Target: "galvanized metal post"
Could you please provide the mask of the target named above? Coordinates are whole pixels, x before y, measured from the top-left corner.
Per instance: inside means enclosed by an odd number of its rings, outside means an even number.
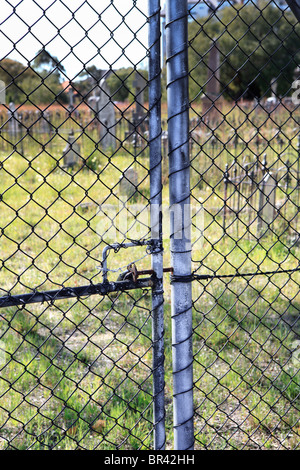
[[[156,241],[152,256],[152,268],[156,275],[157,279],[152,291],[152,328],[153,350],[153,374],[154,414],[154,450],[163,450],[165,447],[165,411],[164,388],[164,327],[163,264],[162,239],[162,167],[161,136],[162,132],[161,125],[161,56],[160,52],[161,48],[160,11],[160,0],[149,0],[149,112],[149,136],[150,158],[150,193],[151,215],[151,238]]]
[[[298,20],[299,22],[300,20],[300,0],[286,0],[289,6]]]
[[[193,449],[194,440],[193,417],[193,362],[192,339],[192,306],[191,283],[191,240],[190,179],[189,140],[189,110],[188,87],[188,42],[187,19],[187,0],[167,0],[166,36],[167,40],[167,83],[169,158],[170,218],[171,230],[170,239],[172,262],[174,272],[172,288],[172,343],[173,365],[173,404],[174,426],[174,450],[184,450]]]

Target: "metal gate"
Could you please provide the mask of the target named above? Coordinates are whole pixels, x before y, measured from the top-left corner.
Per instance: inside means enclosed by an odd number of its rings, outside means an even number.
[[[93,1],[38,3],[25,0],[21,2],[5,2],[1,14],[1,30],[3,49],[1,60],[1,259],[1,449],[89,449],[112,450],[164,448],[165,443],[164,418],[163,321],[161,224],[150,207],[161,204],[160,99],[160,22],[158,2],[151,2],[148,13],[147,2]]]
[[[67,2],[23,0],[6,2],[0,17],[2,49],[0,60],[1,295],[0,300],[0,449],[192,450],[197,449],[295,449],[299,447],[299,241],[298,230],[300,155],[299,143],[298,76],[300,29],[293,12],[282,2],[252,1],[240,2],[169,0],[116,0]],[[289,2],[297,17],[297,3]]]
[[[192,253],[193,356],[194,430],[195,447],[213,449],[294,449],[299,448],[299,233],[298,219],[299,203],[299,139],[298,63],[299,23],[285,2],[248,2],[210,3],[211,8],[206,16],[200,17],[193,6],[189,11],[189,72],[191,197],[195,204],[200,200],[204,214],[202,243],[194,243]],[[296,2],[289,2],[294,9]]]

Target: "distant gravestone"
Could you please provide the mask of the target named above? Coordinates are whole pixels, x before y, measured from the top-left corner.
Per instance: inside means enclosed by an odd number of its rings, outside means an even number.
[[[95,93],[95,89],[93,93],[90,97],[89,96],[88,103],[90,108],[96,116],[97,115],[98,109],[98,102],[99,98]]]
[[[168,131],[164,130],[163,132],[162,130],[162,135],[161,137],[162,143],[163,157],[166,158],[168,154]]]
[[[63,163],[64,167],[71,168],[75,166],[75,165],[79,163],[80,155],[80,146],[76,140],[76,139],[73,133],[71,133],[68,138],[68,142],[64,150],[63,155]]]
[[[220,91],[220,53],[216,41],[214,41],[209,54],[208,69],[208,82],[206,88],[206,95],[214,101],[219,95]]]
[[[122,196],[124,196],[129,199],[130,198],[136,193],[138,184],[138,175],[136,171],[132,168],[128,168],[124,173],[120,179],[119,183],[120,187],[120,192]]]
[[[135,78],[133,82],[136,108],[135,113],[137,118],[141,118],[143,117],[145,113],[144,104],[144,97],[145,87],[147,86],[147,82],[145,78],[138,72],[135,73]]]
[[[68,90],[69,102],[69,110],[72,111],[74,107],[74,90],[72,85],[70,83],[70,86]]]
[[[271,97],[275,100],[277,100],[277,94],[276,96],[277,91],[277,87],[278,83],[276,78],[272,78],[271,82],[270,83],[271,93]]]
[[[276,214],[276,209],[275,205],[276,201],[276,192],[277,182],[273,176],[268,172],[263,178],[259,186],[259,198],[258,221],[257,226],[258,236],[260,237],[265,234],[268,229],[273,222],[275,218]]]
[[[208,113],[211,119],[215,119],[218,112],[216,106],[216,102],[220,97],[220,52],[218,48],[218,43],[214,40],[210,49],[208,61],[208,72],[207,83],[205,91],[205,94],[202,99],[203,105],[203,115],[205,112],[208,119]]]
[[[89,104],[94,113],[98,120],[100,125],[99,135],[100,139],[100,143],[103,149],[106,150],[109,148],[115,149],[116,145],[116,127],[115,108],[113,103],[111,97],[110,91],[106,81],[107,76],[100,81],[100,86],[95,87],[93,95],[89,99]]]
[[[12,101],[9,105],[9,108],[7,112],[8,116],[8,131],[10,135],[15,136],[18,132],[19,128],[19,124],[17,118],[18,117],[17,114],[15,105]]]
[[[101,91],[100,98],[98,102],[98,109],[101,126],[100,131],[100,137],[101,143],[104,149],[108,149],[110,147],[114,150],[116,146],[116,135],[115,137],[116,129],[115,107],[111,100],[110,91],[105,78],[100,81]]]
[[[42,134],[46,134],[50,133],[50,132],[49,113],[46,110],[45,112],[41,112],[40,115],[39,119],[40,131]]]
[[[5,104],[6,102],[6,86],[4,81],[0,80],[0,105]]]
[[[294,70],[293,75],[293,79],[294,81],[299,80],[300,76],[300,68],[298,65]]]

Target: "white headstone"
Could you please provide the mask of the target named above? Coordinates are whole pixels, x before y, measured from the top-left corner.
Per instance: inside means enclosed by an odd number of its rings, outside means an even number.
[[[136,193],[138,184],[138,175],[136,171],[132,168],[128,168],[124,173],[120,179],[120,191],[121,195],[126,197],[128,199],[130,198]]]
[[[72,85],[70,83],[69,91],[68,89],[69,101],[69,106],[70,106],[72,110],[74,106],[74,90]]]
[[[39,122],[40,128],[40,132],[44,134],[46,134],[50,133],[50,125],[48,120],[49,118],[49,113],[46,111],[40,113]]]
[[[72,167],[79,163],[80,155],[80,146],[77,141],[76,143],[76,138],[73,134],[69,134],[68,142],[64,150],[63,155],[63,163],[65,167]]]
[[[268,172],[263,178],[259,186],[259,196],[258,229],[258,235],[260,236],[264,235],[274,220],[276,215],[276,209],[275,205],[276,201],[276,191],[277,183],[274,177]]]
[[[18,131],[19,125],[18,121],[17,120],[17,114],[15,105],[12,101],[9,105],[9,108],[7,112],[9,121],[8,120],[9,128],[9,133],[12,135],[16,135]]]
[[[0,81],[0,105],[6,103],[6,87],[5,83],[1,80]]]
[[[135,78],[133,82],[133,84],[135,91],[134,93],[135,95],[136,111],[135,111],[138,118],[142,117],[145,113],[144,104],[144,92],[147,85],[147,82],[145,78],[138,72],[135,73]]]
[[[100,99],[98,103],[99,117],[101,126],[100,131],[100,135],[101,143],[104,149],[110,148],[115,149],[116,145],[116,140],[115,135],[116,131],[116,127],[115,108],[110,95],[110,91],[106,82],[105,78],[100,81],[101,90]]]
[[[115,108],[110,95],[110,91],[106,82],[106,77],[100,81],[100,86],[96,87],[99,94],[98,96],[95,92],[89,99],[89,104],[91,108],[95,113],[99,121],[100,125],[100,143],[103,149],[106,150],[109,148],[115,149],[116,145],[116,127]]]
[[[272,78],[271,83],[270,81],[271,93],[272,93],[271,96],[275,99],[277,99],[277,94],[276,96],[277,90],[277,88],[278,82],[276,78]]]

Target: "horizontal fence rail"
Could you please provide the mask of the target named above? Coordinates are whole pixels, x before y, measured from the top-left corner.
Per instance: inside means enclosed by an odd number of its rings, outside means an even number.
[[[77,298],[95,295],[106,295],[115,292],[121,292],[136,289],[141,289],[154,286],[156,280],[149,278],[136,281],[130,280],[114,282],[83,286],[71,288],[64,288],[57,290],[31,293],[22,295],[9,296],[0,298],[0,308],[14,306],[36,303],[52,302],[63,299]]]

